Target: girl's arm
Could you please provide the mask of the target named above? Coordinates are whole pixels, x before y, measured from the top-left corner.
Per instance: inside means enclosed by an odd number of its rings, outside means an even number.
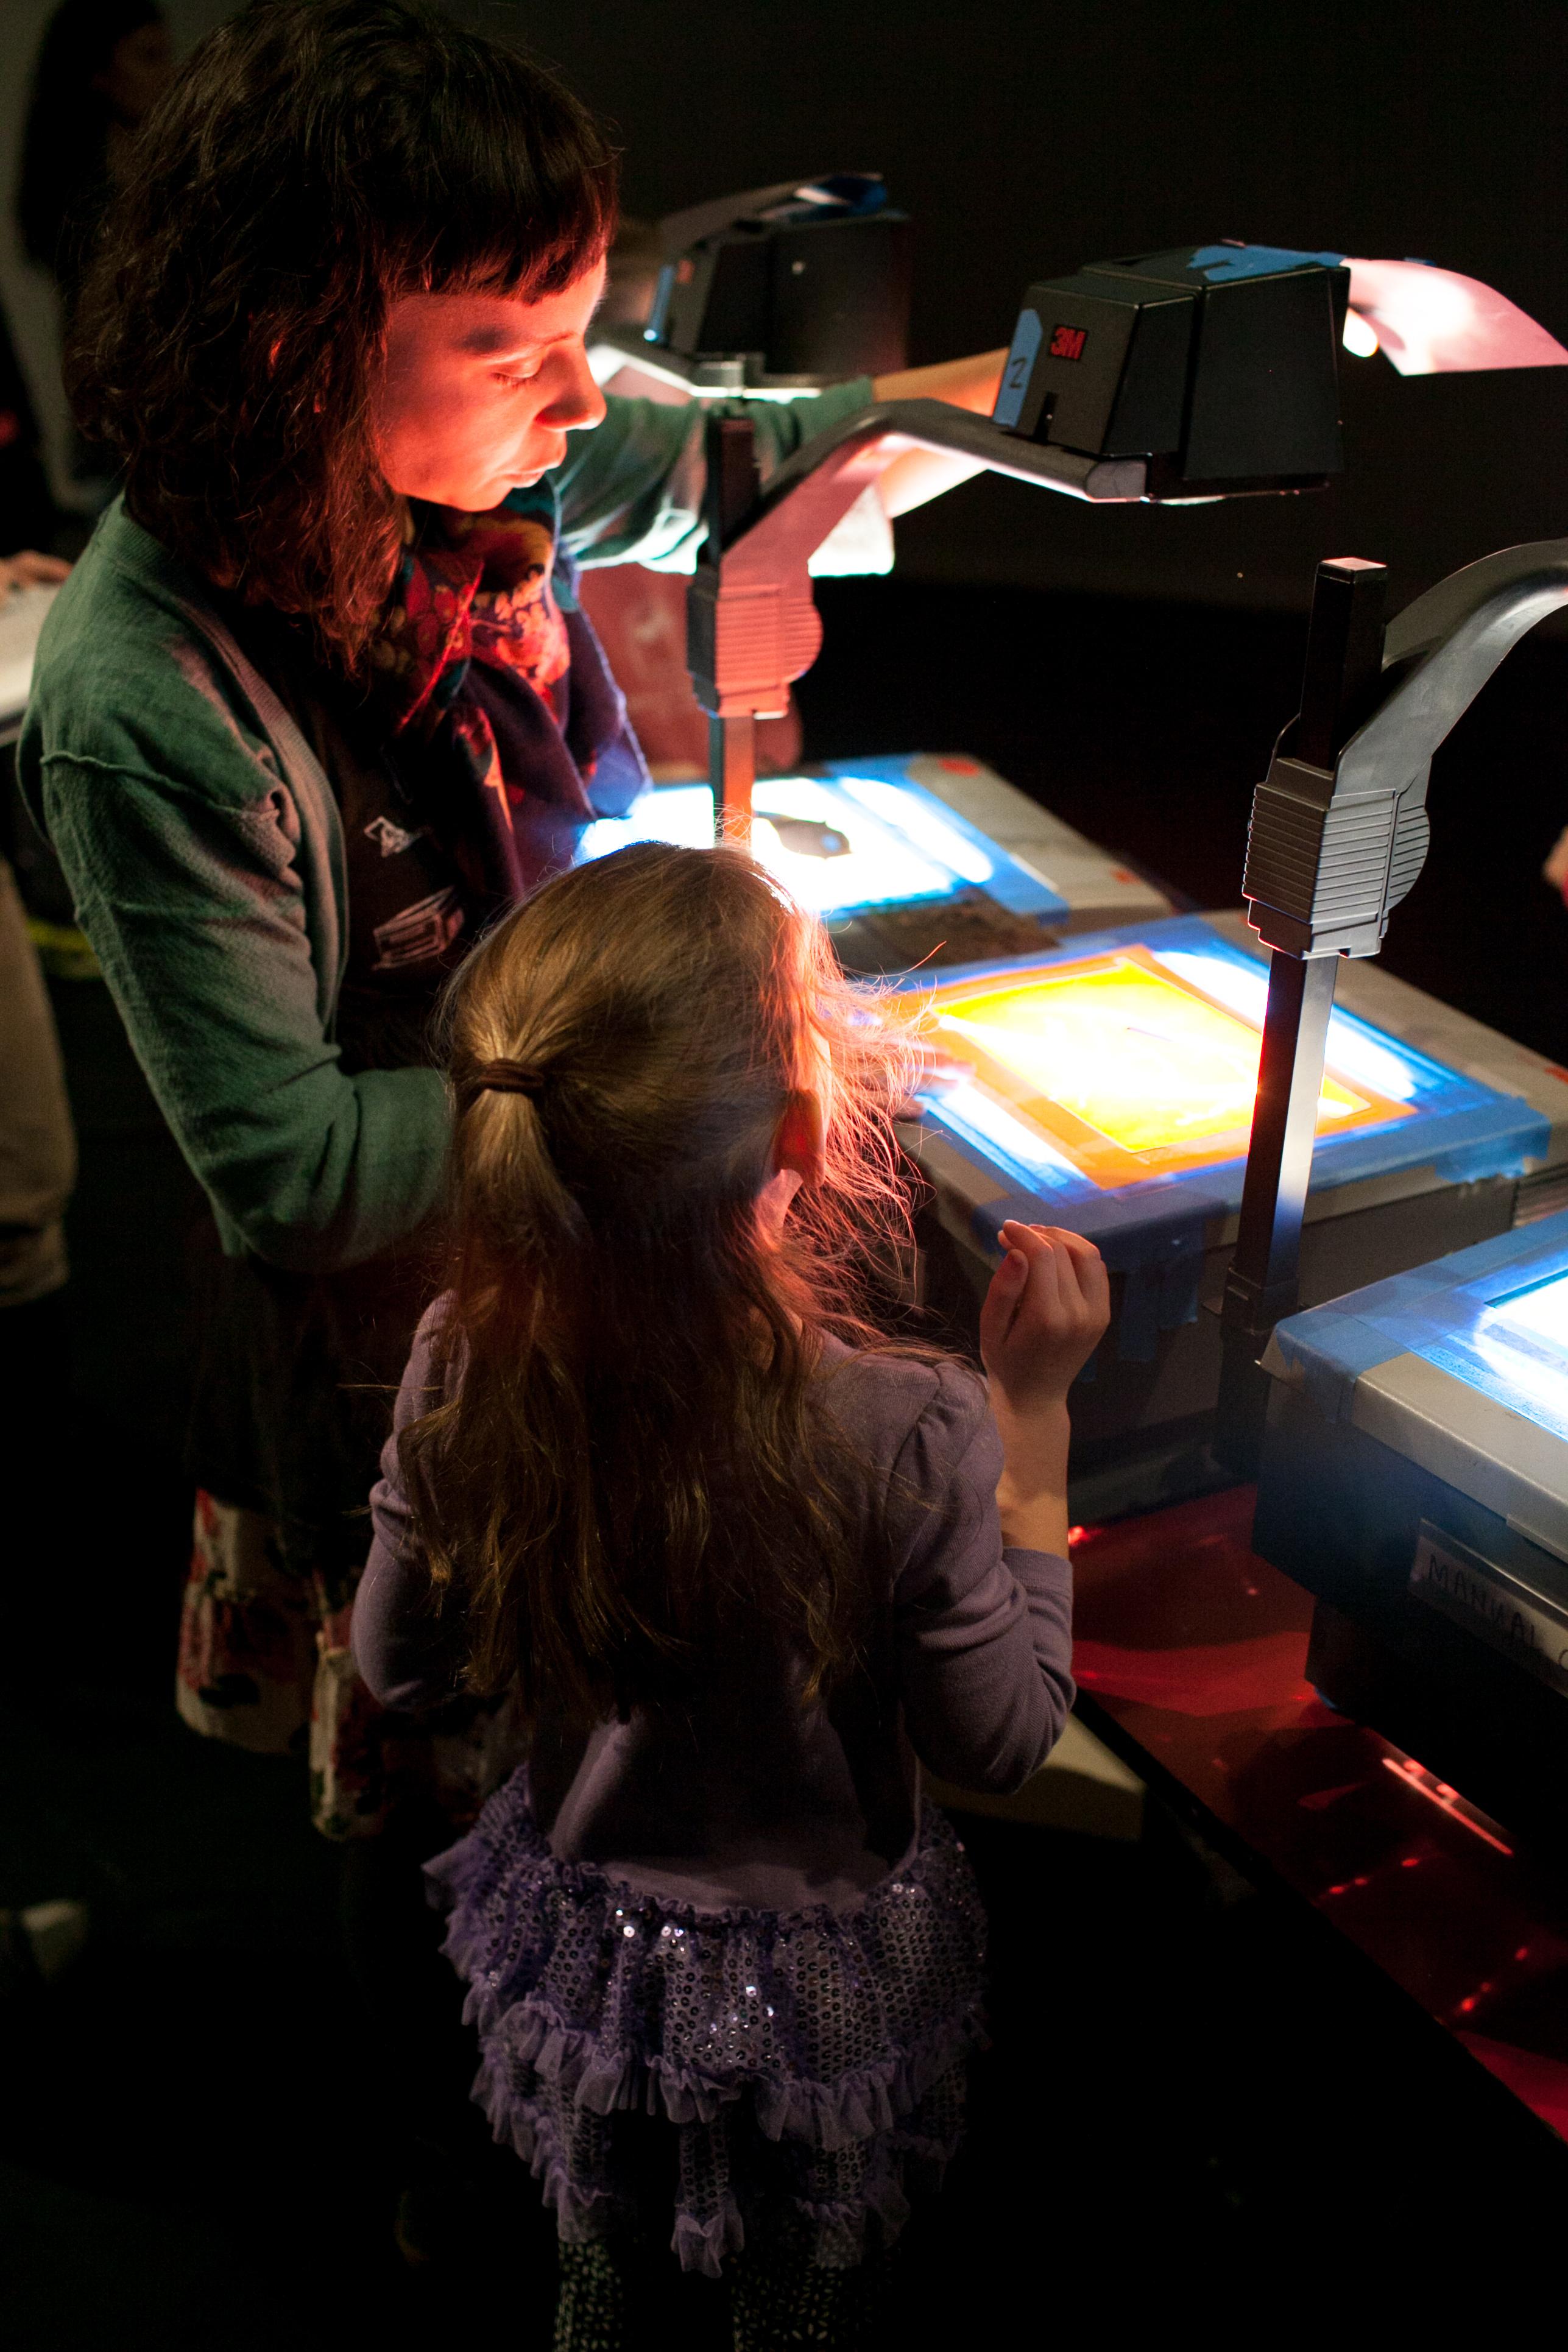
[[[903,1538],[895,1537],[894,1628],[904,1724],[918,1757],[930,1769],[970,1790],[1006,1794],[1023,1784],[1050,1751],[1072,1706],[1070,1568],[1061,1554],[1005,1546],[996,1504],[1003,1451],[983,1386],[963,1366],[944,1363],[933,1373],[934,1394],[904,1444],[889,1486],[890,1515]]]
[[[982,1343],[991,1381],[990,1400],[956,1367],[942,1367],[936,1397],[907,1441],[893,1491],[914,1489],[926,1504],[895,1587],[905,1722],[917,1753],[932,1769],[967,1788],[1005,1793],[1023,1784],[1054,1746],[1072,1704],[1070,1569],[1067,1558],[1068,1388],[1107,1327],[1110,1286],[1098,1251],[1078,1234],[1008,1223],[999,1235],[1006,1253],[982,1312]]]
[[[398,1438],[405,1428],[441,1400],[432,1380],[432,1350],[444,1301],[438,1299],[425,1314],[416,1331],[395,1408],[393,1431],[382,1453],[382,1477],[370,1496],[374,1538],[369,1559],[353,1602],[351,1643],[358,1673],[380,1703],[389,1708],[416,1711],[442,1704],[458,1694],[461,1681],[462,1633],[460,1612],[453,1605],[438,1616],[434,1609],[427,1565],[416,1534],[398,1459]]]
[[[981,1311],[980,1336],[1005,1461],[996,1496],[1005,1538],[1010,1543],[1065,1555],[1068,1531],[1067,1483],[1069,1434],[1068,1391],[1109,1325],[1109,1279],[1095,1244],[1072,1232],[1008,1221],[997,1234],[1005,1253]]]

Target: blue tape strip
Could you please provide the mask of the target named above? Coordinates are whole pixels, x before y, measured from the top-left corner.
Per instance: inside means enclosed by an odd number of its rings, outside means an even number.
[[[1273,1337],[1292,1374],[1299,1378],[1314,1405],[1327,1422],[1337,1422],[1348,1408],[1351,1392],[1362,1373],[1405,1351],[1398,1342],[1338,1306],[1327,1306],[1300,1313],[1277,1326]]]
[[[1546,1157],[1552,1138],[1549,1120],[1521,1097],[1498,1095],[1454,1074],[1455,1087],[1444,1092],[1479,1094],[1482,1101],[1417,1101],[1414,1116],[1340,1138],[1320,1138],[1314,1155],[1312,1189],[1327,1190],[1405,1167],[1430,1164],[1446,1181],[1472,1181],[1496,1176],[1522,1174],[1527,1161]]]
[[[1337,253],[1303,251],[1262,245],[1228,246],[1221,244],[1200,247],[1193,253],[1187,268],[1201,272],[1210,282],[1226,283],[1310,265],[1335,268],[1342,265],[1345,257]]]

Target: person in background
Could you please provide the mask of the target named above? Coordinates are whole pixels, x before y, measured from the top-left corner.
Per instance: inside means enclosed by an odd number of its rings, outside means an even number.
[[[68,576],[71,567],[68,560],[31,548],[22,548],[8,556],[0,557],[0,609],[16,591],[28,587],[58,585]]]
[[[9,862],[0,855],[0,1421],[12,1469],[6,1480],[5,1519],[8,1564],[0,1644],[0,1683],[23,1694],[36,1694],[58,1633],[56,1580],[48,1571],[53,1473],[68,1384],[64,1291],[68,1275],[64,1219],[76,1174],[76,1149],[61,1059],[48,996]],[[77,1901],[55,1900],[0,1910],[0,2002],[26,1997],[58,1974],[83,1947],[88,1927],[86,1908]],[[70,568],[57,558],[26,551],[0,560],[0,613],[16,588],[58,582]],[[20,518],[0,504],[0,526],[9,537]]]
[[[76,1171],[76,1150],[59,1052],[47,994],[9,863],[0,856],[0,1413],[9,1465],[5,1496],[6,1572],[0,1630],[0,1691],[35,1703],[59,1636],[58,1579],[50,1573],[52,1479],[61,1460],[60,1433],[68,1388],[68,1353],[64,1309],[68,1268],[64,1221]],[[88,1909],[79,1900],[55,1899],[0,1909],[0,2003],[29,1997],[76,1958],[88,1938]],[[11,566],[0,561],[0,593]]]
[[[8,861],[0,856],[0,1308],[5,1309],[4,1417],[14,1461],[29,1472],[9,1481],[9,1536],[26,1554],[43,1529],[16,1525],[15,1507],[35,1498],[34,1450],[23,1441],[26,1429],[45,1434],[48,1414],[60,1409],[59,1372],[65,1360],[59,1298],[68,1276],[63,1218],[76,1173],[75,1143],[50,1003]],[[16,1561],[5,1647],[17,1639],[15,1609],[43,1580],[37,1557]],[[12,566],[0,562],[0,593]]]
[[[973,1875],[947,1820],[921,1800],[921,1764],[978,1790],[1012,1791],[1043,1762],[1071,1707],[1067,1391],[1109,1322],[1108,1275],[1091,1242],[1009,1223],[980,1325],[991,1392],[965,1363],[878,1339],[853,1276],[907,1230],[892,1119],[911,1063],[910,1032],[842,979],[823,929],[740,853],[637,845],[551,883],[479,945],[451,987],[450,1072],[458,1109],[450,1287],[421,1319],[373,1501],[374,1544],[353,1612],[353,1646],[366,1681],[393,1707],[442,1706],[462,1692],[517,1691],[532,1749],[462,1842],[426,1867],[482,2048],[476,2098],[541,2181],[563,2242],[556,2352],[665,2339],[654,2297],[669,2263],[731,2279],[738,2349],[869,2342],[885,2248],[954,2151],[981,2005],[984,1919]]]
[[[169,30],[157,0],[63,0],[47,23],[36,65],[25,123],[16,214],[25,254],[57,279],[68,318],[107,208],[128,175],[132,140],[173,76],[174,61]]]
[[[59,293],[61,334],[68,341],[82,285],[109,209],[129,176],[134,139],[173,76],[174,59],[169,30],[157,0],[63,0],[47,25],[37,59],[24,127],[15,214],[25,256],[53,279]],[[66,459],[70,478],[88,512],[97,510],[113,491],[114,456],[73,426]]]
[[[58,1301],[68,1276],[63,1216],[76,1173],[75,1146],[58,1045],[47,992],[9,862],[0,855],[0,1307],[8,1308],[5,1391],[0,1419],[15,1439],[20,1412],[30,1425],[37,1417],[38,1362],[59,1357]],[[71,567],[59,558],[27,548],[0,557],[0,614],[17,589],[62,582]],[[0,545],[34,519],[0,505]],[[16,1459],[31,1461],[29,1450],[20,1447]]]
[[[4,311],[0,310],[0,544],[23,552],[4,559],[12,568],[0,580],[0,603],[16,585],[47,583],[65,576],[65,564],[51,569],[47,559],[41,569],[37,551],[51,547],[62,520],[50,489],[35,409]]]

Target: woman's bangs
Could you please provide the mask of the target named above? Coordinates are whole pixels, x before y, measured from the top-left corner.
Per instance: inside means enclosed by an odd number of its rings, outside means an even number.
[[[561,224],[553,235],[542,240],[534,220],[520,219],[513,233],[498,236],[495,217],[475,222],[473,238],[463,236],[457,224],[445,224],[438,242],[421,270],[411,273],[407,291],[486,295],[528,301],[562,292],[605,257],[615,232],[610,208],[584,205],[577,216]]]
[[[608,143],[568,116],[563,93],[561,121],[542,122],[536,100],[532,138],[525,146],[518,137],[514,110],[498,102],[505,92],[490,88],[472,109],[432,106],[427,121],[428,148],[418,188],[403,194],[405,217],[435,233],[426,247],[420,290],[486,293],[529,299],[560,291],[603,258],[616,230],[616,157]]]

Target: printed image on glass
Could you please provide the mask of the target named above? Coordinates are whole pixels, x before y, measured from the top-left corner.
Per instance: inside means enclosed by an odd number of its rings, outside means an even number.
[[[930,999],[937,1042],[953,1059],[972,1065],[974,1084],[1035,1129],[1044,1142],[1101,1186],[1121,1184],[1156,1172],[1174,1172],[1238,1156],[1246,1150],[1257,1086],[1261,1015],[1253,1022],[1226,1003],[1226,974],[1211,990],[1200,956],[1186,956],[1179,974],[1136,944],[1095,957],[934,989]],[[1325,1135],[1409,1117],[1412,1107],[1340,1066],[1324,1076],[1317,1130]]]
[[[826,779],[786,777],[759,780],[753,790],[752,853],[805,908],[820,915],[947,898],[966,886],[983,886],[993,877],[994,861],[977,842],[947,822],[928,795],[883,780],[848,776]],[[593,859],[636,840],[664,839],[703,847],[713,839],[713,802],[708,784],[656,787],[622,820],[601,820],[585,829],[579,861]]]

